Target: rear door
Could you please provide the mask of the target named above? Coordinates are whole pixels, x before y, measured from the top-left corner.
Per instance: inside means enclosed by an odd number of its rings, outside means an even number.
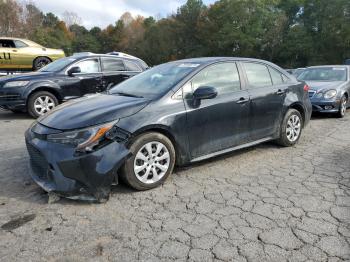
[[[235,62],[225,62],[208,66],[201,71],[189,82],[183,87],[183,96],[187,113],[187,129],[192,158],[196,158],[227,149],[234,146],[246,143],[249,138],[249,95],[247,91],[241,89],[241,84],[239,72]],[[205,100],[201,100],[199,104],[193,100],[192,93],[201,86],[206,86],[215,87],[218,93],[217,97]]]
[[[129,78],[130,76],[124,64],[123,60],[119,58],[107,57],[102,57],[101,60],[102,64],[103,76],[103,90],[100,91],[102,91],[107,90],[116,85]]]
[[[245,75],[247,85],[247,89],[250,95],[250,132],[252,141],[254,141],[274,135],[279,128],[284,99],[287,86],[283,82],[281,73],[269,66],[263,63],[253,62],[240,62]]]

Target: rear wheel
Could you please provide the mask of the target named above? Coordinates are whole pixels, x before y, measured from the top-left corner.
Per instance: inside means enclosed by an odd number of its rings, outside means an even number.
[[[58,101],[56,97],[51,93],[46,91],[40,91],[32,94],[29,98],[27,103],[28,111],[31,116],[35,118],[37,118],[52,110],[52,109],[58,105]]]
[[[33,70],[35,70],[36,71],[50,63],[52,61],[48,58],[46,57],[39,57],[35,59],[33,63]]]
[[[280,133],[280,137],[277,141],[280,145],[288,147],[288,146],[292,146],[296,144],[300,138],[302,130],[303,124],[303,119],[299,111],[294,109],[289,109],[285,115],[285,116],[282,123]]]
[[[347,97],[344,95],[343,95],[340,101],[339,112],[338,110],[337,116],[341,118],[343,118],[345,116],[347,108]]]
[[[128,158],[121,169],[121,176],[122,180],[135,189],[140,190],[146,190],[154,188],[163,183],[172,172],[175,164],[175,150],[171,141],[165,136],[159,133],[152,133],[154,132],[141,135],[135,139],[130,148],[133,157]]]

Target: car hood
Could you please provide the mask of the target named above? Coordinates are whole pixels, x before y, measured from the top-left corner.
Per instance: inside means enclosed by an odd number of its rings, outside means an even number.
[[[44,79],[52,75],[54,73],[50,72],[32,72],[30,73],[22,73],[20,74],[3,77],[0,78],[0,82],[17,81],[31,81],[40,79]]]
[[[96,94],[69,101],[56,108],[47,114],[38,119],[39,123],[50,128],[62,130],[69,130],[82,128],[109,122],[135,114],[146,106],[151,101],[147,99],[115,95],[101,94]]]
[[[343,86],[346,82],[342,81],[327,82],[313,81],[306,81],[307,85],[309,86],[311,90],[319,91],[325,89],[337,89]]]

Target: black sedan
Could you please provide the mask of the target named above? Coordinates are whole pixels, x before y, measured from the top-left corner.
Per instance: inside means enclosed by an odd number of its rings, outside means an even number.
[[[111,87],[147,69],[147,65],[142,60],[132,57],[117,57],[113,55],[100,55],[89,53],[77,53],[79,54],[57,60],[36,72],[8,77],[0,78],[0,107],[15,112],[27,111],[32,116],[36,118],[50,111],[60,103],[89,94],[106,91]]]
[[[292,146],[297,143],[305,126],[309,121],[311,114],[311,105],[308,95],[308,86],[296,79],[274,64],[261,60],[237,58],[203,58],[185,60],[168,63],[155,67],[120,84],[111,89],[108,94],[98,94],[93,97],[86,97],[69,102],[55,109],[37,121],[25,134],[29,154],[33,179],[46,191],[72,198],[78,198],[103,200],[108,197],[112,183],[117,182],[119,177],[136,190],[145,190],[160,186],[172,172],[174,166],[199,161],[238,149],[273,140],[284,146]]]

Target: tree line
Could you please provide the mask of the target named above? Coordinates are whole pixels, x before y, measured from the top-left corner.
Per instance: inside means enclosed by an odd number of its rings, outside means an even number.
[[[269,60],[287,68],[301,67],[322,64],[342,64],[346,58],[350,58],[350,0],[219,0],[212,4],[207,6],[200,0],[189,0],[174,13],[160,19],[152,17],[133,16],[128,12],[122,15],[119,20],[103,29],[96,27],[88,29],[81,25],[81,19],[76,13],[66,11],[60,18],[51,13],[44,13],[32,2],[22,3],[15,0],[0,0],[0,35],[26,38],[48,47],[64,49],[67,55],[77,52],[88,51],[98,53],[104,53],[112,51],[122,51],[141,58],[151,65],[155,65],[166,61],[192,57],[209,56],[234,56],[259,58]]]

